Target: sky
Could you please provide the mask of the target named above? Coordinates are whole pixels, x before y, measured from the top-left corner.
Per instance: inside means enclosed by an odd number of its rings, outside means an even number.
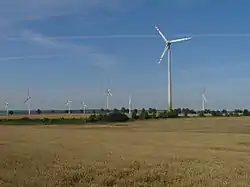
[[[81,102],[85,102],[89,108],[106,108],[104,91],[109,87],[113,95],[109,100],[109,107],[114,108],[128,107],[128,98],[131,93],[133,108],[154,107],[160,109],[167,109],[167,55],[160,64],[156,64],[165,46],[164,42],[153,26],[157,25],[168,38],[173,39],[186,36],[191,36],[193,40],[172,44],[173,107],[201,109],[202,104],[201,95],[205,87],[208,102],[207,107],[211,109],[219,109],[250,108],[250,76],[249,72],[250,66],[250,35],[249,10],[250,2],[246,0],[233,1],[221,0],[114,0],[0,0],[0,59],[1,69],[0,78],[1,82],[0,109],[4,109],[4,101],[7,100],[11,109],[28,109],[24,102],[30,87],[32,109],[66,109],[65,102],[72,99],[72,109],[82,108]]]

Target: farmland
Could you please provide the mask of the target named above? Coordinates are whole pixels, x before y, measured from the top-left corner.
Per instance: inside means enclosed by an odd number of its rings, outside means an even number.
[[[240,186],[250,186],[250,161],[249,157],[250,149],[250,117],[244,117],[234,118],[228,117],[216,118],[190,118],[159,120],[138,121],[120,126],[103,125],[85,126],[74,125],[54,126],[0,126],[0,160],[4,160],[0,164],[0,186],[35,186],[39,187],[46,186],[142,186]]]

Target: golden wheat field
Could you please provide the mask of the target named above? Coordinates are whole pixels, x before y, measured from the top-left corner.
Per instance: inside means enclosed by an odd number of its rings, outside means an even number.
[[[0,115],[0,119],[7,119],[5,118],[12,119],[19,119],[27,117],[33,119],[40,119],[47,118],[51,119],[66,118],[64,119],[71,118],[82,118],[87,117],[91,114],[66,114],[68,113],[63,114],[59,113],[61,114],[31,114],[30,116],[27,114],[22,114],[8,115],[8,117],[5,116],[7,115]]]
[[[80,126],[69,125],[63,126],[0,126],[0,187],[19,186],[31,187],[58,186],[64,187],[69,186],[152,186],[159,187],[171,186],[175,187],[180,186],[190,187],[197,186],[231,186],[250,186],[250,118],[244,117],[240,118],[203,118],[175,119],[148,121],[139,121],[119,126],[101,126],[96,125]]]

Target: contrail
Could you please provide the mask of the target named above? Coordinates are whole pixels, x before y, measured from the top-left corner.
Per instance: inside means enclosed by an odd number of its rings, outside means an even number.
[[[43,36],[43,38],[51,40],[79,40],[98,39],[130,39],[128,38],[135,39],[147,39],[160,37],[157,34],[153,35],[154,34],[142,35],[137,34],[139,35],[99,35],[81,36],[61,36],[47,37]],[[239,33],[231,34],[194,34],[191,33],[187,34],[175,34],[171,36],[178,37],[188,36],[193,37],[250,37],[250,34],[243,34]],[[20,41],[27,40],[27,38],[23,37],[11,37],[6,39],[6,40],[13,41]],[[37,39],[40,39],[38,36]],[[35,38],[32,39],[36,39],[36,36]]]
[[[242,34],[238,33],[240,34],[178,34],[175,36],[184,36],[199,37],[250,37],[250,34]]]
[[[64,55],[59,54],[55,54],[53,55],[45,55],[29,56],[20,56],[4,57],[0,57],[0,61],[4,61],[19,60],[34,59],[45,59],[61,56],[66,56]]]
[[[156,35],[95,35],[97,36],[91,35],[93,36],[62,36],[48,37],[44,37],[45,39],[49,39],[54,40],[52,39],[59,40],[78,40],[95,39],[115,39],[138,38],[155,38],[158,36]],[[7,40],[13,41],[24,40],[28,40],[25,38],[21,38],[23,37],[18,38],[19,37],[15,38],[7,38]],[[37,38],[32,38],[35,39]],[[39,39],[38,37],[37,39]]]

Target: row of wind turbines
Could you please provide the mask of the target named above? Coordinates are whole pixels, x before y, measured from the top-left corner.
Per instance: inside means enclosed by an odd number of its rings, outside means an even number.
[[[25,102],[23,103],[28,105],[28,115],[31,115],[31,99],[30,90],[28,87],[28,93],[27,98],[23,101]],[[106,97],[106,109],[109,109],[109,97],[112,96],[113,96],[110,89],[107,89],[105,93],[104,94]],[[70,115],[71,111],[71,105],[72,101],[71,100],[67,100],[65,103],[65,104],[68,108],[68,112]],[[129,114],[131,114],[132,107],[131,109],[132,102],[131,95],[129,95],[129,99],[128,103],[129,107]],[[9,105],[8,101],[5,101],[4,105],[5,103],[6,115],[10,114],[9,113]],[[85,102],[80,103],[82,104],[83,108],[83,113],[86,114],[87,104],[85,104]]]

